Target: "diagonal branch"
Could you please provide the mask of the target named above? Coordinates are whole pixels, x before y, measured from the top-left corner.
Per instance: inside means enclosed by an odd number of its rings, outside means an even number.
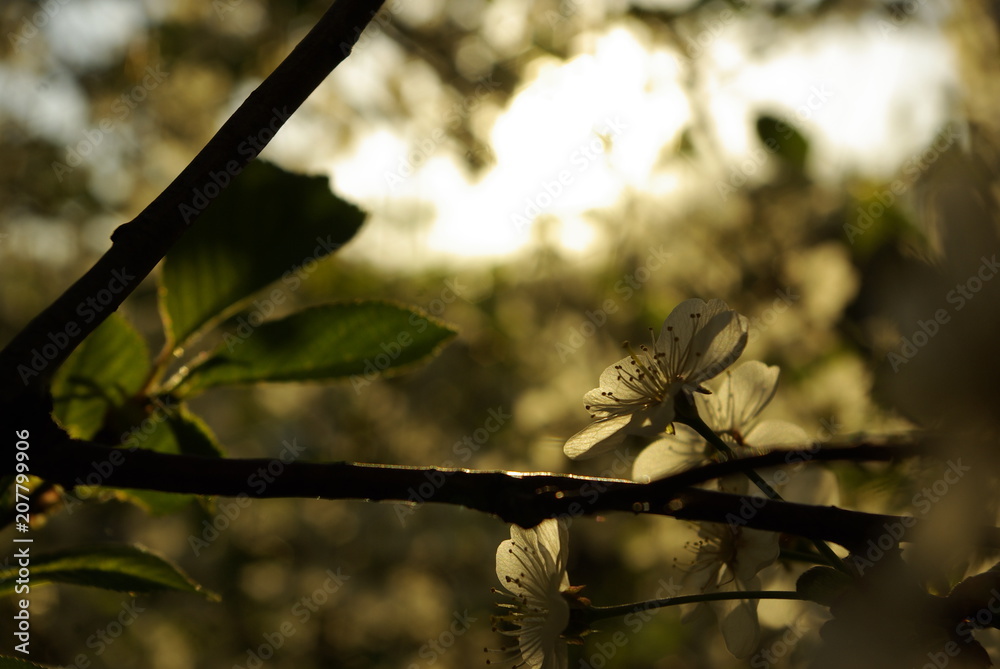
[[[569,475],[348,463],[315,463],[298,461],[305,448],[290,444],[278,459],[217,459],[114,448],[90,442],[65,441],[59,446],[34,450],[32,473],[68,488],[79,484],[211,495],[268,498],[288,497],[455,504],[492,514],[508,522],[531,527],[547,517],[591,515],[611,511],[658,514],[683,519],[737,524],[837,543],[855,551],[885,533],[888,525],[903,528],[902,540],[909,539],[920,525],[912,518],[766,500],[697,489],[688,486],[749,467],[762,468],[799,460],[829,461],[834,460],[888,461],[922,453],[922,446],[863,445],[855,447],[782,451],[701,467],[647,484],[619,479]],[[1000,529],[987,528],[980,539],[984,546],[1000,548]]]
[[[44,395],[55,370],[84,339],[105,320],[144,279],[188,227],[235,176],[265,147],[279,128],[338,64],[346,58],[364,29],[381,7],[383,0],[336,0],[314,27],[265,81],[255,90],[173,182],[134,219],[115,230],[112,247],[87,272],[35,318],[0,352],[0,401],[9,401],[26,390],[36,398]],[[97,318],[83,307],[101,295]],[[90,315],[91,321],[81,317],[81,312]]]

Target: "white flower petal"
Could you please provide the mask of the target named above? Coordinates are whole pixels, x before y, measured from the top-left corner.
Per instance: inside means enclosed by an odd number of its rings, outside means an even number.
[[[598,406],[609,403],[608,392],[624,402],[630,402],[644,397],[625,383],[622,377],[622,368],[629,369],[633,362],[631,358],[627,357],[606,368],[601,375],[598,387],[588,391],[584,397],[584,406]]]
[[[517,637],[522,661],[529,667],[549,669],[564,669],[566,665],[565,643],[561,636],[569,622],[569,605],[562,593],[570,588],[566,567],[568,548],[568,534],[566,522],[549,518],[533,528],[523,529],[517,526],[511,526],[511,539],[502,542],[497,550],[496,571],[499,581],[514,597],[515,603],[502,619],[510,628],[503,633]]]
[[[766,420],[759,423],[746,434],[744,438],[747,445],[756,449],[788,448],[792,447],[807,448],[811,445],[812,441],[807,433],[799,425],[781,420]]]
[[[711,300],[711,306],[700,299],[694,298],[683,301],[676,306],[666,318],[656,343],[658,349],[668,351],[677,346],[686,348],[690,343],[699,327],[716,314],[726,310],[725,303],[720,300]]]
[[[564,452],[570,459],[579,459],[592,457],[611,450],[621,445],[626,435],[625,429],[632,420],[632,414],[624,414],[596,420],[572,436],[564,445]]]
[[[699,395],[699,408],[705,407],[704,421],[716,431],[736,430],[743,433],[751,422],[772,399],[776,389],[778,376],[780,371],[777,366],[768,366],[758,361],[747,361],[734,368],[725,371],[717,388],[710,396]]]
[[[685,587],[692,587],[703,593],[726,592],[743,592],[760,589],[760,580],[756,574],[778,557],[778,534],[740,528],[734,532],[728,525],[706,523],[701,525],[699,536],[703,540],[691,569],[684,580]],[[718,619],[730,653],[745,658],[757,645],[759,638],[759,627],[756,614],[757,600],[724,600],[707,603]]]
[[[780,555],[779,537],[777,533],[741,527],[738,532],[736,548],[734,559],[730,566],[737,581],[747,583],[757,575],[761,570],[774,563]]]
[[[609,366],[602,372],[599,382],[600,388],[618,390],[622,388],[621,375],[621,368],[628,366],[632,361],[632,357],[628,356]]]
[[[746,347],[748,335],[748,320],[732,310],[715,316],[696,334],[691,344],[691,360],[695,361],[686,375],[688,385],[696,386],[718,375],[737,360]]]
[[[654,480],[700,464],[705,461],[706,444],[694,430],[684,425],[677,424],[675,435],[665,435],[642,450],[633,462],[632,479],[637,481]]]
[[[719,561],[700,564],[696,563],[696,567],[685,574],[682,580],[682,584],[685,590],[697,592],[707,592],[715,589],[718,581],[718,576],[723,564]]]
[[[702,382],[721,372],[741,354],[746,344],[747,320],[730,310],[722,300],[705,301],[692,299],[680,303],[668,316],[652,349],[642,345],[630,355],[605,369],[601,376],[600,386],[589,391],[584,398],[585,407],[597,421],[568,439],[563,451],[571,458],[589,457],[615,448],[627,434],[653,437],[663,434],[675,419],[675,401],[678,393],[697,390]],[[623,417],[627,415],[633,416],[626,424]]]
[[[566,643],[557,637],[569,620],[567,606],[565,619],[553,635],[552,628],[556,625],[550,624],[540,627],[530,627],[519,635],[519,643],[522,659],[528,667],[542,669],[556,669],[560,667],[566,667]],[[556,619],[552,618],[549,623],[554,623]]]
[[[697,385],[720,372],[737,357],[745,346],[746,320],[729,310],[724,301],[716,299],[706,303],[699,299],[689,299],[678,304],[665,321],[656,343],[656,350],[663,353],[662,364],[669,372],[669,376],[678,378],[690,384]],[[697,373],[706,366],[705,355],[711,355],[714,361],[720,354],[714,339],[721,336],[727,353],[731,353],[736,342],[731,342],[730,322],[736,320],[735,329],[742,327],[744,341],[730,361],[711,374]]]
[[[663,434],[673,422],[675,414],[673,401],[669,400],[660,404],[644,408],[633,413],[633,418],[626,431],[627,433],[640,436],[653,437]]]
[[[736,600],[724,617],[720,617],[720,629],[729,652],[738,658],[745,658],[751,655],[759,643],[760,635],[760,627],[757,615],[757,600]]]
[[[549,518],[533,528],[523,529],[516,525],[511,525],[511,539],[502,542],[497,550],[496,569],[498,578],[503,585],[513,592],[506,577],[521,578],[522,573],[531,578],[533,584],[546,584],[547,588],[551,579],[557,579],[560,586],[565,575],[565,568],[568,551],[568,530],[564,522]]]
[[[788,477],[788,481],[782,489],[782,496],[789,501],[807,504],[840,506],[840,494],[838,480],[834,473],[821,465],[809,465],[797,470],[793,470]]]
[[[543,658],[543,663],[540,665],[528,665],[532,667],[538,667],[538,669],[566,669],[568,666],[568,652],[566,643],[561,643],[551,644],[545,647],[545,652]]]

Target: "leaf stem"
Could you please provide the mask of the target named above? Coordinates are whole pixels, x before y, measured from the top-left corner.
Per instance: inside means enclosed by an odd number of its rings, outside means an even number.
[[[734,600],[771,599],[810,601],[808,597],[795,591],[742,591],[738,592],[720,592],[670,597],[627,604],[600,607],[596,606],[584,609],[580,615],[590,622],[637,612],[693,603]]]

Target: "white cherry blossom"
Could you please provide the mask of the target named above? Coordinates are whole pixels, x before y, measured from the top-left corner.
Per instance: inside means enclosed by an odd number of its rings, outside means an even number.
[[[498,579],[514,602],[500,604],[508,610],[505,614],[494,618],[494,630],[517,639],[515,667],[524,665],[533,669],[565,669],[567,665],[567,640],[562,636],[570,621],[570,602],[579,590],[570,585],[566,569],[568,549],[568,534],[566,522],[549,519],[530,529],[523,529],[515,525],[511,527],[511,538],[501,543],[497,550],[496,571]]]
[[[749,454],[782,447],[808,445],[810,441],[806,432],[800,427],[787,421],[773,420],[758,421],[758,416],[774,396],[780,368],[755,361],[748,361],[732,369],[725,370],[721,380],[710,395],[697,395],[695,400],[699,415],[712,430],[737,453]],[[674,435],[665,435],[645,448],[637,457],[633,465],[633,478],[639,481],[652,480],[710,461],[713,448],[691,428],[679,424]]]
[[[779,372],[778,367],[751,360],[724,372],[711,394],[696,396],[698,415],[738,456],[784,447],[804,447],[810,443],[807,433],[797,425],[779,420],[758,421],[760,414],[774,396]],[[779,557],[778,533],[750,529],[738,523],[724,524],[703,523],[699,527],[699,539],[695,544],[696,554],[684,581],[687,589],[702,593],[757,591],[761,588],[760,572]],[[665,435],[642,451],[633,463],[633,478],[639,482],[656,479],[710,461],[715,450],[701,435],[684,425],[678,425],[675,435]],[[736,657],[747,657],[756,649],[760,634],[756,598],[708,602],[699,606],[708,606],[717,618],[728,649]],[[784,475],[779,481],[772,473],[770,483],[786,492],[794,492],[794,500],[809,503],[831,503],[832,475],[828,470],[817,467],[790,474],[788,468],[780,470]],[[761,495],[745,476],[736,474],[709,485],[724,492],[742,495]]]
[[[653,436],[669,431],[675,418],[675,400],[680,393],[708,392],[702,384],[717,375],[733,363],[744,350],[747,340],[748,320],[730,309],[724,301],[716,299],[706,302],[699,299],[689,299],[679,304],[668,316],[651,348],[644,346],[608,368],[601,375],[599,387],[588,392],[584,398],[585,407],[596,420],[565,442],[564,451],[571,458],[591,457],[616,448],[630,434]]]

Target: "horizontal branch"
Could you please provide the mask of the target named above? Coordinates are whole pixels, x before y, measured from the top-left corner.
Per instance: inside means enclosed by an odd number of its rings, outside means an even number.
[[[255,158],[289,117],[350,52],[361,33],[382,5],[383,0],[337,0],[288,56],[241,105],[175,180],[132,221],[119,227],[112,236],[113,244],[97,263],[29,323],[0,353],[0,401],[11,399],[29,389],[35,397],[44,395],[51,376],[72,351],[124,301],[215,197]],[[78,316],[82,307],[88,307],[89,321]]]
[[[571,517],[616,511],[665,515],[680,519],[738,524],[757,529],[778,531],[835,543],[854,550],[886,533],[889,526],[902,528],[902,540],[908,540],[919,525],[913,518],[775,501],[698,489],[689,486],[747,468],[763,468],[792,462],[845,460],[888,461],[921,453],[922,447],[874,445],[776,452],[692,469],[648,484],[621,479],[546,473],[530,473],[337,462],[323,463],[301,462],[303,447],[288,443],[279,457],[268,459],[218,459],[115,448],[90,442],[66,441],[62,445],[34,450],[32,473],[67,487],[93,485],[228,497],[349,499],[411,503],[430,502],[459,505],[497,516],[505,521],[530,528],[548,517]],[[982,539],[985,546],[1000,548],[1000,530],[985,528]]]

